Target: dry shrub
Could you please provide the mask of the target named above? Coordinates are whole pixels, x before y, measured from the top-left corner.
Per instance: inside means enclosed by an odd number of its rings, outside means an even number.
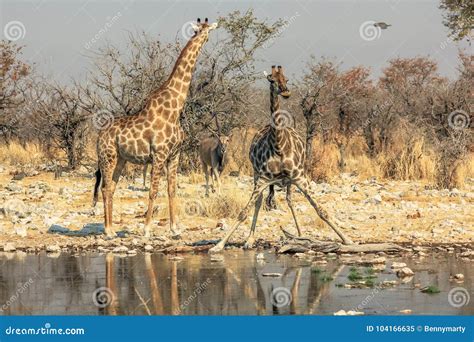
[[[313,140],[312,157],[312,163],[310,171],[310,176],[312,180],[319,181],[327,181],[331,178],[339,173],[339,164],[340,154],[337,145],[332,143],[328,144],[322,143],[320,139],[317,138]]]
[[[223,194],[220,196],[212,195],[204,200],[203,201],[204,216],[212,218],[237,218],[239,213],[243,209],[246,204],[247,198],[249,196],[242,196],[240,193],[234,192],[231,193]]]
[[[0,163],[13,166],[21,166],[27,164],[36,166],[45,162],[46,158],[44,153],[42,149],[36,144],[28,143],[23,146],[17,142],[12,142],[9,144],[4,144],[0,145]]]
[[[360,177],[366,179],[374,176],[377,177],[381,177],[382,173],[380,167],[375,160],[371,159],[365,154],[359,154],[361,155],[348,156],[346,159],[346,169],[348,172],[355,173]]]
[[[424,139],[420,135],[413,138],[402,138],[398,141],[393,142],[387,149],[378,154],[376,160],[379,164],[384,177],[399,180],[418,180],[422,179],[431,182],[436,178],[436,158],[433,152],[428,149],[425,145]]]
[[[474,177],[474,154],[470,153],[463,159],[448,158],[445,153],[440,153],[437,160],[438,170],[435,182],[436,186],[441,189],[450,189],[455,188],[462,189],[465,185],[467,179]]]
[[[203,172],[202,171],[198,172],[199,171],[191,171],[189,175],[189,183],[192,184],[200,184],[205,182],[205,177]],[[212,181],[210,180],[209,180],[210,182]]]
[[[380,167],[375,160],[370,158],[366,153],[367,149],[367,145],[364,138],[361,136],[354,136],[349,139],[346,149],[345,167],[348,172],[352,172],[357,173],[360,177],[365,178],[373,177],[374,176],[378,177],[382,176],[381,172]]]
[[[254,136],[258,129],[248,128],[244,129],[234,129],[231,134],[231,140],[228,147],[226,171],[238,171],[240,174],[251,175],[253,169],[249,159],[249,155],[250,145]]]
[[[345,149],[346,155],[350,157],[356,157],[356,158],[363,155],[366,155],[367,148],[367,144],[363,136],[352,136],[348,139],[346,148]]]

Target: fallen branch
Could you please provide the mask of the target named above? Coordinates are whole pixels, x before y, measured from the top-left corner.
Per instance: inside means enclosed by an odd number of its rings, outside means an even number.
[[[280,227],[287,240],[284,245],[279,248],[278,253],[302,253],[310,251],[314,251],[326,253],[332,252],[349,253],[372,252],[394,252],[404,249],[397,245],[390,243],[355,244],[344,245],[334,242],[327,242],[299,237],[292,234],[281,227]]]

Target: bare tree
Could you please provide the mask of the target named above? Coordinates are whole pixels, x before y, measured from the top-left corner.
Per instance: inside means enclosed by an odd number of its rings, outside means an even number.
[[[465,38],[470,41],[472,35],[472,31],[474,26],[474,7],[471,0],[441,0],[440,8],[445,11],[444,14],[444,24],[450,29],[450,33],[454,40],[461,40]]]
[[[330,95],[336,83],[338,75],[338,68],[336,64],[330,60],[324,59],[318,62],[313,56],[307,67],[308,71],[303,77],[299,85],[300,99],[300,105],[306,124],[306,130],[305,134],[306,138],[306,169],[308,172],[312,164],[312,156],[313,152],[312,147],[314,138],[319,131],[323,140],[326,136],[330,129],[334,124],[328,109],[332,104],[334,99]]]
[[[82,159],[85,146],[87,142],[87,131],[88,127],[87,123],[90,117],[88,113],[81,108],[77,88],[64,86],[57,84],[51,84],[44,81],[40,81],[35,84],[31,97],[29,110],[32,115],[31,119],[31,123],[35,129],[37,134],[46,144],[50,148],[58,149],[64,151],[66,155],[68,168],[74,169],[79,166]]]
[[[2,40],[0,43],[0,134],[4,139],[8,143],[12,137],[19,135],[19,120],[17,113],[25,102],[25,97],[24,92],[29,88],[29,75],[31,71],[31,67],[21,60],[23,47],[15,44],[9,41]]]

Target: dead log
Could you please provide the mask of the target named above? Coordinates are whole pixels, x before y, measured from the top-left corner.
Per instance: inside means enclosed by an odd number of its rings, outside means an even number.
[[[285,242],[279,249],[277,253],[296,253],[307,252],[311,250],[314,251],[326,253],[332,252],[345,253],[359,253],[382,252],[394,252],[402,250],[404,249],[397,245],[390,243],[353,244],[348,245],[344,245],[334,242],[327,242],[300,237],[294,235],[280,227],[287,240]]]
[[[364,244],[342,245],[338,251],[342,253],[356,253],[363,252],[361,253],[370,252],[394,252],[402,250],[403,248],[397,245],[390,243],[372,243],[368,244]]]

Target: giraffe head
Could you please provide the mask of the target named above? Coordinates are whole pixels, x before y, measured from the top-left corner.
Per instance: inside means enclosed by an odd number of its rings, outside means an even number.
[[[194,31],[194,35],[191,39],[203,38],[203,43],[207,42],[209,34],[209,32],[217,28],[218,27],[218,23],[209,24],[208,19],[209,18],[205,18],[204,23],[202,23],[200,18],[197,19],[197,24],[191,23],[192,27]]]
[[[284,98],[289,98],[291,94],[287,86],[288,79],[285,76],[283,72],[283,68],[280,66],[276,67],[272,65],[272,71],[270,75],[267,75],[267,79],[270,83],[272,88],[276,91],[278,95],[280,95]]]

